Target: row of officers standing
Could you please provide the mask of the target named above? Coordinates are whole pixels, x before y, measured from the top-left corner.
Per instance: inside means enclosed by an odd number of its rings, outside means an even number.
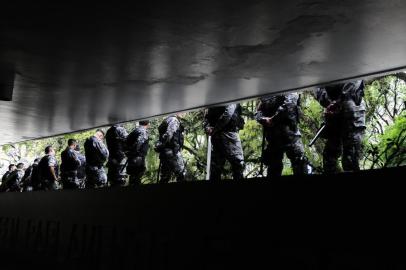
[[[126,184],[126,174],[129,174],[129,185],[139,186],[146,169],[145,159],[149,149],[149,121],[140,121],[138,126],[129,135],[124,127],[118,124],[108,129],[106,134],[99,128],[94,135],[86,140],[84,144],[85,155],[81,154],[76,140],[70,139],[67,147],[61,154],[61,164],[59,168],[54,149],[50,146],[46,147],[44,157],[37,159],[31,167],[24,171],[23,164],[18,164],[16,170],[8,172],[3,178],[1,190],[5,191],[36,190],[54,190],[60,186],[59,179],[65,189],[93,188],[107,186],[120,186]],[[323,168],[325,173],[334,173],[338,171],[338,158],[342,156],[342,166],[345,171],[358,171],[362,137],[365,129],[365,107],[363,103],[364,89],[364,81],[355,81],[328,86],[317,89],[315,93],[316,98],[324,108],[325,125],[320,133],[326,140],[323,156]],[[303,175],[308,173],[308,162],[306,158],[299,128],[300,112],[300,97],[297,93],[274,95],[261,98],[254,118],[263,126],[265,145],[262,150],[262,162],[268,167],[267,178],[280,177],[283,169],[283,157],[285,153],[290,160],[294,175]],[[211,155],[210,180],[221,180],[226,160],[230,163],[234,180],[243,179],[244,165],[244,155],[238,131],[245,127],[240,104],[232,104],[224,106],[215,106],[207,109],[203,123],[204,128],[212,143]],[[186,168],[182,153],[184,138],[184,127],[182,123],[182,113],[166,117],[159,127],[159,139],[154,145],[154,150],[159,153],[160,163],[160,173],[159,182],[167,184],[174,176],[178,182],[185,181]],[[103,167],[107,161],[108,171],[107,176]]]

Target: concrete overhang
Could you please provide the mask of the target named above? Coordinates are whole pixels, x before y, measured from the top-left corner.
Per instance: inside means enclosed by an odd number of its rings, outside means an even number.
[[[373,1],[334,0],[316,1],[312,0],[226,1],[165,1],[161,0],[129,5],[111,5],[94,4],[87,6],[77,6],[61,0],[60,4],[44,5],[34,3],[2,4],[2,15],[0,19],[0,70],[3,74],[1,85],[13,88],[12,101],[0,101],[0,144],[71,132],[117,122],[139,119],[157,115],[276,92],[305,88],[330,82],[403,69],[406,65],[406,0]]]

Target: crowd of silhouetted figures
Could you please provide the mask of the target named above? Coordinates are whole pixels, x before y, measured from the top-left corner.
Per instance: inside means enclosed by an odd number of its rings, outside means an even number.
[[[139,121],[137,127],[129,133],[121,124],[115,124],[105,132],[99,129],[85,141],[83,155],[76,140],[69,138],[66,149],[62,150],[60,167],[55,156],[55,151],[52,146],[46,146],[44,157],[35,160],[31,166],[24,168],[24,164],[10,165],[8,171],[2,178],[1,191],[19,192],[24,191],[70,189],[97,188],[109,186],[139,186],[146,170],[146,157],[150,146],[148,130],[150,126],[149,121]],[[342,154],[342,166],[345,171],[358,171],[362,138],[365,128],[364,81],[356,81],[331,85],[315,90],[315,97],[324,108],[324,123],[310,144],[320,137],[326,139],[323,155],[323,169],[325,173],[334,173],[338,171],[338,159]],[[254,117],[263,127],[263,137],[261,159],[262,165],[267,167],[266,178],[280,177],[283,169],[283,158],[285,153],[290,160],[294,175],[302,175],[310,173],[309,164],[306,158],[299,128],[300,116],[300,97],[298,93],[277,94],[261,98]],[[202,125],[208,137],[207,167],[206,180],[218,181],[222,179],[226,161],[230,164],[233,180],[242,180],[245,166],[243,149],[239,135],[239,131],[245,128],[240,103],[210,107],[206,110]],[[153,147],[158,154],[160,162],[157,183],[167,183],[173,179],[179,182],[185,181],[186,168],[182,153],[185,129],[182,122],[183,114],[179,113],[165,118],[158,128],[159,136]],[[108,167],[107,174],[104,167]]]

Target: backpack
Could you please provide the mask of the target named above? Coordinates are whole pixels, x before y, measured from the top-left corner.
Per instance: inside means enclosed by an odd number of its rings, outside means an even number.
[[[236,127],[240,130],[244,129],[245,123],[245,121],[243,117],[242,116],[242,106],[239,104],[238,103],[235,111],[232,117],[232,120],[235,127]]]

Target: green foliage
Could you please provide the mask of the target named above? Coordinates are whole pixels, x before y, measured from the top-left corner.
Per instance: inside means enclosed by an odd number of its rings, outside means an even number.
[[[204,118],[204,110],[199,110],[188,113],[183,116],[182,121],[185,127],[185,138],[183,154],[185,160],[187,171],[187,179],[192,180],[201,180],[205,179],[206,162],[207,144],[207,137],[205,134],[202,123],[202,119]]]
[[[381,138],[379,145],[380,152],[383,153],[383,158],[384,162],[383,167],[393,166],[397,166],[406,165],[406,112],[404,114],[396,118],[394,124],[388,128]]]
[[[366,115],[366,120],[367,126],[366,135],[364,139],[364,157],[362,163],[364,169],[386,167],[404,165],[404,150],[402,153],[402,139],[404,136],[404,122],[406,110],[406,82],[395,76],[388,76],[376,79],[367,85],[365,93]]]
[[[366,145],[367,151],[365,162],[369,161],[371,168],[377,168],[400,166],[406,165],[406,113],[402,114],[394,119],[394,123],[386,129],[384,133],[377,136],[378,138],[376,143],[372,142]]]
[[[316,170],[320,172],[322,167],[322,157],[321,153],[323,152],[324,144],[323,140],[319,139],[312,147],[307,147],[321,126],[323,122],[323,109],[315,99],[311,91],[306,91],[301,94],[301,107],[302,111],[301,116],[301,120],[299,126],[300,130],[302,134],[302,140],[304,145],[305,153],[306,157],[308,158],[309,162]]]
[[[244,156],[246,165],[245,173],[244,177],[253,177],[259,175],[261,154],[262,150],[262,126],[254,120],[250,119],[246,119],[246,123],[244,129],[239,132],[240,136],[243,147]]]
[[[146,172],[142,179],[143,184],[144,183],[152,183],[156,182],[159,164],[159,158],[157,154],[153,149],[153,145],[157,140],[159,136],[158,131],[158,127],[161,122],[161,118],[157,118],[150,121],[150,126],[149,130],[150,138],[150,149],[146,157],[146,168],[147,166]]]

